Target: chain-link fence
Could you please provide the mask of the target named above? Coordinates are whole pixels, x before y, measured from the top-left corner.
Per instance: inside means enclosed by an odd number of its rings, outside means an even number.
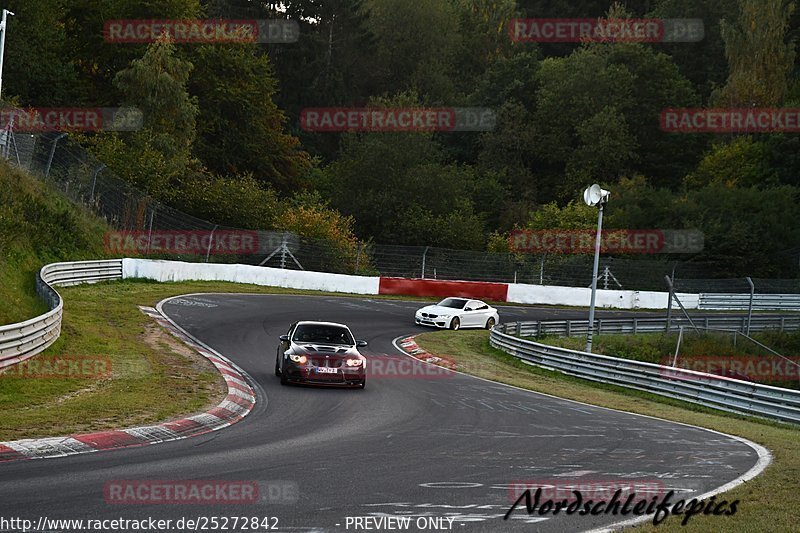
[[[302,238],[285,232],[265,231],[251,232],[257,234],[257,246],[244,253],[219,252],[212,244],[228,231],[244,231],[197,218],[156,201],[122,181],[77,142],[64,133],[18,134],[6,130],[0,141],[0,153],[9,161],[43,180],[74,201],[89,207],[117,231],[136,235],[147,242],[146,252],[151,256],[189,261],[225,262],[339,273],[450,280],[467,280],[586,287],[591,285],[592,256],[587,254],[509,254],[427,247],[367,243],[345,250],[327,241]],[[653,258],[631,259],[602,256],[597,287],[607,289],[644,290],[666,290],[665,275],[674,277],[677,292],[749,292],[750,288],[744,279],[730,280],[712,279],[717,265]],[[153,253],[149,243],[162,232],[202,232],[209,249],[184,253]],[[800,292],[800,280],[755,280],[758,292]]]

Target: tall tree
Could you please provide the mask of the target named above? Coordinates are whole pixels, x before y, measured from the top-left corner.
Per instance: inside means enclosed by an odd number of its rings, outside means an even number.
[[[736,22],[722,20],[721,31],[725,44],[725,51],[729,66],[729,74],[726,85],[714,94],[714,102],[718,105],[728,107],[766,107],[782,105],[788,90],[788,77],[793,68],[796,54],[794,42],[785,42],[790,19],[796,5],[786,0],[739,0],[739,16]]]
[[[148,45],[130,43],[106,42],[103,33],[105,21],[116,19],[189,19],[198,18],[201,14],[199,0],[149,0],[145,2],[130,0],[71,0],[65,2],[66,12],[64,22],[69,52],[68,56],[63,59],[75,65],[81,77],[89,87],[85,94],[86,101],[95,105],[118,105],[119,93],[112,82],[116,73],[128,66],[131,61],[143,55]]]
[[[199,165],[191,157],[191,147],[196,134],[196,119],[198,111],[196,100],[189,96],[186,86],[192,68],[191,64],[176,57],[174,47],[167,37],[149,45],[143,57],[132,61],[129,67],[119,72],[114,79],[115,86],[123,96],[123,103],[139,109],[143,115],[143,126],[141,130],[119,134],[110,132],[94,138],[94,150],[110,169],[137,187],[167,201],[175,192],[173,185]]]
[[[667,19],[699,19],[703,22],[704,34],[702,41],[689,43],[685,42],[666,43],[653,45],[671,56],[684,76],[690,80],[705,102],[707,102],[713,90],[724,84],[728,73],[728,66],[725,59],[725,45],[721,35],[720,24],[722,19],[733,20],[738,13],[737,0],[660,0],[647,17]]]
[[[71,51],[67,44],[64,20],[66,13],[64,0],[8,0],[2,6],[16,14],[9,18],[4,62],[3,97],[18,96],[21,104],[36,106],[77,106],[84,102],[86,89],[84,82],[79,79],[77,70],[71,62]]]
[[[364,104],[370,96],[380,92],[377,85],[376,38],[369,29],[370,10],[363,0],[340,0],[336,2],[321,2],[317,0],[296,0],[286,4],[278,15],[299,22],[300,38],[296,44],[272,44],[267,48],[281,86],[275,102],[290,116],[289,129],[298,136],[309,152],[327,159],[334,159],[339,147],[340,135],[334,133],[318,134],[302,131],[299,127],[299,114],[302,109],[308,107],[356,106]]]
[[[367,4],[370,12],[369,28],[378,39],[378,49],[376,67],[381,79],[380,90],[387,92],[414,90],[420,95],[424,104],[441,105],[452,105],[456,87],[455,78],[458,71],[455,60],[460,42],[458,11],[452,3],[439,0],[369,0]]]
[[[310,165],[309,156],[300,148],[298,139],[284,132],[286,117],[274,102],[277,86],[268,55],[258,55],[255,44],[240,44],[226,45],[202,45],[188,52],[195,67],[188,84],[189,92],[198,99],[199,111],[196,141],[193,152],[209,170],[221,175],[251,174],[259,183],[272,185],[285,192],[300,185],[300,179]]]
[[[352,215],[356,221],[355,227],[360,237],[373,237],[377,242],[413,245],[431,245],[478,249],[483,248],[483,223],[475,211],[472,198],[475,192],[475,183],[484,180],[490,190],[494,188],[490,178],[476,176],[472,168],[451,163],[430,132],[372,132],[344,135],[341,157],[325,169],[319,188],[321,192],[332,199],[332,205],[346,215]],[[419,105],[417,95],[409,93],[389,98],[375,99],[370,103],[377,107],[415,107]]]

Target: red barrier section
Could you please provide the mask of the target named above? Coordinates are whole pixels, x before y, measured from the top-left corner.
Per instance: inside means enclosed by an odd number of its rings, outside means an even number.
[[[432,280],[416,279],[393,278],[380,277],[379,294],[425,296],[439,296],[443,297],[454,296],[506,302],[507,300],[508,285],[504,283]]]

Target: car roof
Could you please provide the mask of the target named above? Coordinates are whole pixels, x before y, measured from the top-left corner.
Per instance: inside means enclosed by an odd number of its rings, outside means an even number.
[[[467,297],[457,296],[449,296],[442,299],[455,299],[469,301],[473,301],[482,303],[486,303],[481,300],[476,299]]]

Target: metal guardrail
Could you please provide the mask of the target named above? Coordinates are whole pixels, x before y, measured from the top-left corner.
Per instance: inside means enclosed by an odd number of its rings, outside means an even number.
[[[624,334],[678,332],[681,328],[688,329],[693,326],[685,317],[673,317],[669,319],[663,317],[645,318],[634,317],[630,318],[595,319],[595,334]],[[561,336],[585,336],[588,332],[588,320],[542,320],[536,321],[509,323],[503,325],[512,329],[512,333],[521,337],[537,337],[546,335]],[[800,314],[792,316],[757,315],[749,319],[749,332],[767,330],[790,331],[800,330]],[[737,330],[743,333],[748,332],[748,317],[703,316],[691,318],[694,325],[701,329],[720,329]]]
[[[63,310],[63,300],[53,287],[95,282],[114,279],[122,279],[122,259],[115,260],[85,261],[62,263],[55,263],[44,266],[37,275],[36,286],[38,295],[48,304],[50,311],[38,317],[19,323],[0,326],[0,368],[6,367],[31,357],[41,352],[54,343],[60,333]]]
[[[742,294],[700,293],[698,309],[728,310],[748,310],[750,303],[750,294]],[[757,310],[800,310],[800,294],[754,294],[752,301],[752,309]]]
[[[590,380],[634,389],[735,413],[768,418],[785,422],[800,423],[800,391],[770,386],[674,367],[583,352],[546,345],[511,335],[506,332],[527,331],[547,329],[540,324],[533,326],[529,323],[506,323],[497,326],[490,331],[490,342],[492,346],[533,365]],[[633,329],[632,323],[627,329]]]

